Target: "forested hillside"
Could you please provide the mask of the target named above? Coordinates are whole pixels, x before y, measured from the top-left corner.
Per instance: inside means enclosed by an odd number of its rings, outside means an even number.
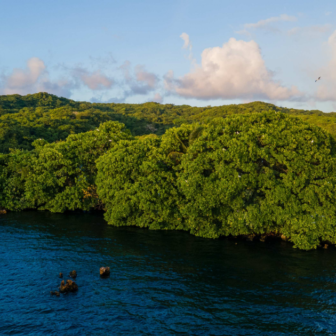
[[[302,249],[312,249],[326,242],[336,244],[336,115],[313,111],[305,111],[282,108],[262,102],[204,108],[147,103],[138,105],[130,104],[94,104],[78,102],[43,93],[23,97],[16,95],[0,96],[0,209],[15,211],[34,209],[56,212],[97,209],[104,210],[107,222],[114,226],[129,225],[166,230],[184,230],[201,237],[242,236],[264,240],[270,236],[281,236]]]
[[[216,107],[193,107],[186,105],[160,104],[156,103],[132,104],[112,104],[78,102],[46,93],[39,93],[25,96],[16,95],[0,96],[0,152],[8,153],[10,148],[27,149],[32,149],[32,142],[38,139],[45,139],[48,143],[66,139],[67,135],[80,133],[95,129],[101,123],[107,121],[118,121],[124,124],[134,136],[139,136],[153,133],[159,135],[164,134],[166,130],[174,126],[179,126],[183,124],[190,124],[195,122],[205,124],[215,118],[243,114],[259,113],[273,111],[294,115],[312,124],[322,127],[336,137],[336,113],[325,113],[316,110],[310,111],[284,108],[261,102],[256,102],[245,104],[220,106]]]

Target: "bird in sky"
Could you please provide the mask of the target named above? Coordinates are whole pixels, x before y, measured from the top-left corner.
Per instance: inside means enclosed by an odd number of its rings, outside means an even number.
[[[316,82],[320,80],[321,78],[322,77],[318,77],[318,79],[314,81]]]

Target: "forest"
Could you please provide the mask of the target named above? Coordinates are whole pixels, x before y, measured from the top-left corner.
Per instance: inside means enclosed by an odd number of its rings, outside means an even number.
[[[103,210],[106,221],[115,226],[135,226],[157,230],[183,230],[200,237],[211,238],[243,236],[263,240],[270,236],[281,237],[293,243],[295,247],[307,250],[316,248],[324,243],[336,244],[336,128],[336,114],[284,108],[262,102],[214,107],[196,107],[158,104],[151,102],[143,104],[108,104],[77,102],[45,93],[24,96],[16,95],[0,96],[0,209],[15,211],[30,209],[47,210],[53,212]]]

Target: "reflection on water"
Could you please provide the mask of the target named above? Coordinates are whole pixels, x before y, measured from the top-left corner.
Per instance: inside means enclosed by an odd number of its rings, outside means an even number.
[[[136,228],[116,228],[106,225],[101,216],[85,214],[52,214],[45,212],[25,212],[0,216],[0,267],[2,271],[0,297],[0,335],[20,334],[25,335],[187,335],[325,335],[336,333],[336,250],[298,251],[287,243],[258,243],[223,240],[209,240],[195,237],[183,232],[150,231]],[[58,297],[50,296],[49,292],[58,288],[60,281],[58,273],[66,274],[76,268],[78,275],[76,282],[79,286],[79,292]],[[111,277],[104,280],[99,277],[100,266],[111,266]]]

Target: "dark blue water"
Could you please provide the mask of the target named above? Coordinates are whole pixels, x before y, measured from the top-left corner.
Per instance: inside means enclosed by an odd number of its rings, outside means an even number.
[[[194,237],[182,232],[159,232],[133,228],[116,228],[107,226],[102,218],[96,215],[71,214],[63,215],[40,212],[27,212],[0,216],[0,268],[1,272],[0,303],[0,335],[325,335],[336,333],[336,250],[322,250],[307,252],[295,250],[287,243],[258,243],[223,240],[210,240]],[[58,297],[50,296],[50,290],[56,290],[60,283],[59,272],[66,274],[74,268],[77,272],[78,292]],[[111,266],[111,277],[104,280],[99,277],[100,266]]]

